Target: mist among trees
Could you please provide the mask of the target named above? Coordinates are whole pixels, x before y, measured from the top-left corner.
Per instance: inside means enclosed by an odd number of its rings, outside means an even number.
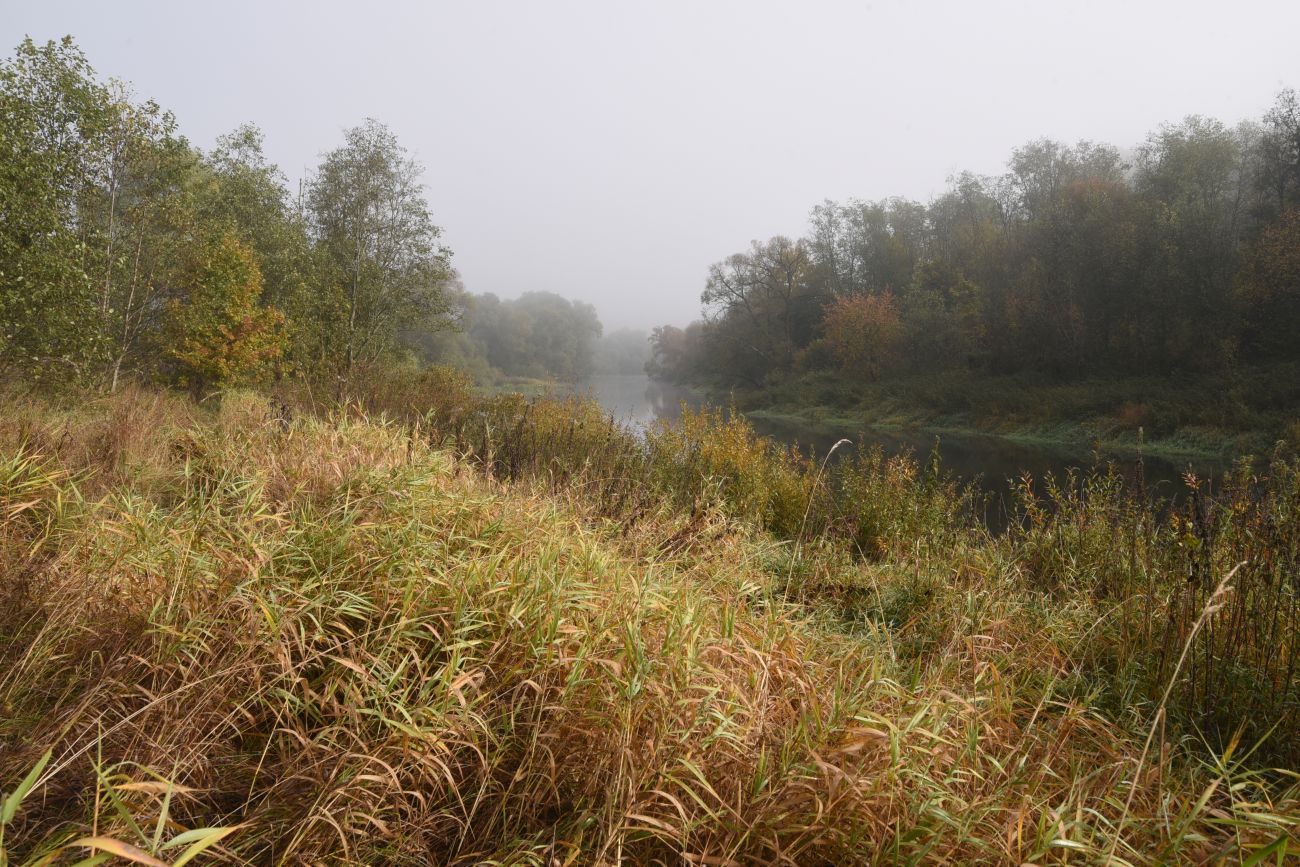
[[[507,376],[578,381],[595,371],[596,353],[602,333],[602,326],[593,305],[569,300],[550,292],[526,292],[517,299],[500,299],[495,294],[473,295],[458,289],[449,296],[455,315],[455,328],[436,332],[416,332],[411,337],[427,362],[452,364],[472,372],[481,379],[503,374]]]
[[[1033,371],[1057,378],[1215,372],[1243,363],[1300,358],[1300,150],[1300,103],[1294,90],[1283,90],[1264,117],[1235,126],[1198,116],[1161,126],[1129,152],[1102,143],[1035,140],[1012,152],[1005,173],[996,176],[956,175],[942,195],[927,204],[905,199],[826,201],[812,209],[808,233],[797,239],[774,236],[711,266],[702,296],[703,318],[685,329],[667,326],[655,330],[652,373],[667,380],[756,387],[802,372],[824,370],[857,379],[957,368],[997,374]]]
[[[71,38],[40,46],[27,39],[0,67],[0,361],[7,376],[34,383],[75,383],[114,390],[125,379],[181,385],[195,392],[295,377],[332,396],[342,396],[378,367],[445,361],[482,373],[576,380],[592,373],[601,326],[593,306],[547,293],[527,293],[515,301],[464,292],[424,192],[421,167],[385,125],[371,118],[348,130],[295,192],[264,154],[262,133],[250,124],[231,132],[206,153],[188,143],[172,115],[153,102],[139,100],[124,83],[99,79]]]

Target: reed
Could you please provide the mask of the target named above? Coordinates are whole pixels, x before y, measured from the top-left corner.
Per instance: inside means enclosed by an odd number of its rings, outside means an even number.
[[[98,854],[151,864],[196,859],[234,863],[1057,863],[1282,862],[1297,845],[1300,790],[1294,775],[1260,763],[1282,751],[1204,741],[1206,664],[1220,665],[1230,642],[1276,641],[1267,660],[1260,648],[1236,650],[1232,676],[1280,677],[1294,645],[1293,621],[1266,608],[1284,598],[1294,477],[1242,478],[1236,498],[1200,502],[1201,529],[1142,510],[1100,475],[1056,496],[1012,533],[994,538],[974,523],[963,493],[936,468],[862,452],[827,466],[757,438],[737,418],[707,413],[637,437],[586,404],[475,397],[436,373],[424,384],[318,411],[286,394],[292,418],[258,395],[235,393],[196,409],[180,398],[143,393],[67,407],[29,401],[0,424],[0,789],[5,790],[0,862],[27,865]],[[1246,560],[1212,613],[1183,568],[1196,556],[1209,568]],[[1271,697],[1273,737],[1295,725],[1282,685]],[[1143,750],[1152,723],[1167,706],[1170,735],[1159,749]],[[1187,646],[1181,666],[1143,649]],[[1199,627],[1180,619],[1194,598]]]

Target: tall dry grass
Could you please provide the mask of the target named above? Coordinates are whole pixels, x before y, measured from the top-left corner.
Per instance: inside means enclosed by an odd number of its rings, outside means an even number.
[[[291,422],[259,396],[235,394],[209,408],[143,392],[71,409],[26,403],[0,429],[0,557],[6,574],[0,632],[0,790],[24,790],[6,811],[0,860],[19,865],[98,852],[149,863],[198,858],[240,863],[827,863],[1148,863],[1281,860],[1296,846],[1297,788],[1286,778],[1252,769],[1237,742],[1196,757],[1171,736],[1144,752],[1150,716],[1099,687],[1122,616],[1097,617],[1129,591],[1098,564],[1094,584],[1069,588],[1102,534],[1057,508],[1015,537],[996,541],[960,523],[960,504],[940,476],[871,454],[823,486],[804,474],[805,458],[780,452],[718,416],[636,440],[580,405],[471,402],[442,382],[419,414],[354,406],[319,418],[299,410]],[[796,549],[788,541],[805,511],[817,529]]]

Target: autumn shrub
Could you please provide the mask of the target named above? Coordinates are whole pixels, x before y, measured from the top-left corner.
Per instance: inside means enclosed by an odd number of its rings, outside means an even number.
[[[933,547],[950,544],[967,535],[983,536],[983,526],[973,521],[974,493],[943,473],[935,458],[926,466],[921,465],[909,454],[886,456],[879,446],[869,449],[859,446],[853,448],[831,475],[834,488],[831,525],[853,543],[854,550],[864,557],[877,558],[922,546]]]
[[[828,306],[822,322],[823,338],[841,369],[849,373],[870,378],[897,364],[904,331],[898,308],[891,291],[878,294],[858,294],[839,297]]]
[[[740,413],[714,409],[684,412],[679,423],[655,425],[646,435],[656,485],[667,491],[686,496],[692,501],[711,499],[733,516],[755,522],[783,536],[792,537],[798,532],[803,514],[814,491],[811,465],[798,453],[784,449],[772,441],[757,435]]]
[[[182,295],[167,302],[164,353],[178,368],[178,382],[189,385],[197,396],[207,388],[255,384],[269,374],[271,365],[283,354],[286,341],[283,313],[260,304],[264,281],[255,254],[232,235],[226,233],[196,247],[188,256]]]
[[[1021,485],[1023,522],[1013,525],[1005,536],[994,541],[1014,567],[1017,583],[1053,599],[1089,599],[1098,609],[1098,622],[1078,639],[1072,652],[1101,700],[1118,714],[1149,706],[1174,679],[1168,710],[1177,727],[1220,750],[1239,736],[1255,747],[1258,762],[1292,765],[1300,759],[1300,694],[1294,676],[1300,665],[1300,588],[1295,581],[1300,569],[1300,472],[1280,454],[1262,474],[1244,463],[1212,497],[1204,480],[1192,480],[1193,494],[1181,503],[1154,504],[1142,498],[1114,472],[1105,470],[1035,484],[1027,478]],[[1191,645],[1186,645],[1223,575],[1232,572],[1231,593],[1218,602]],[[1187,646],[1186,668],[1174,676],[1173,668]]]

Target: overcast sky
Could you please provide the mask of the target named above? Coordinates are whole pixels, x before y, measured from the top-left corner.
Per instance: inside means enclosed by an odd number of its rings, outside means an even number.
[[[927,201],[954,171],[999,172],[1012,148],[1038,136],[1134,145],[1159,123],[1197,112],[1232,122],[1261,114],[1282,86],[1300,86],[1300,1],[1262,2],[822,2],[767,0],[626,3],[615,0],[512,2],[244,2],[0,0],[0,36],[9,50],[27,33],[39,41],[72,33],[101,75],[122,78],[175,113],[189,140],[206,150],[221,133],[249,120],[264,129],[268,154],[294,181],[341,139],[341,130],[371,116],[387,123],[426,167],[427,196],[469,290],[510,296],[543,289],[594,302],[608,328],[685,322],[695,316],[707,266],[761,237],[802,234],[810,207],[825,198],[907,196]]]

